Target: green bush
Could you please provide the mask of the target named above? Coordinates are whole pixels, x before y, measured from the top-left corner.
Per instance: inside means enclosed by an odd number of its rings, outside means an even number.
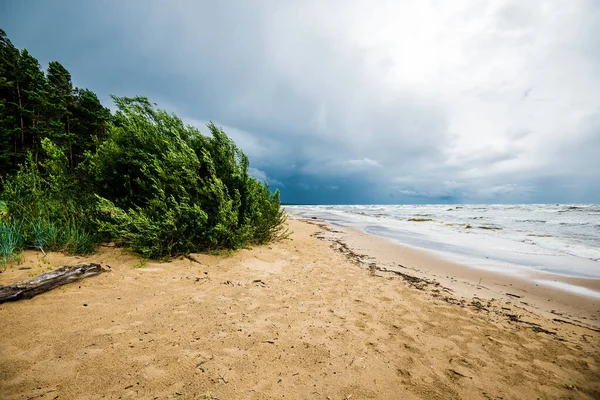
[[[85,167],[89,177],[102,201],[102,209],[110,211],[105,214],[108,218],[99,222],[101,229],[120,243],[149,258],[225,248],[236,249],[251,243],[263,243],[284,235],[283,225],[285,218],[280,205],[279,192],[271,193],[267,187],[248,175],[249,162],[246,156],[222,130],[213,124],[208,124],[211,136],[204,136],[194,127],[186,125],[176,116],[155,108],[144,98],[115,98],[118,109],[107,140],[100,145],[97,153],[89,157]]]

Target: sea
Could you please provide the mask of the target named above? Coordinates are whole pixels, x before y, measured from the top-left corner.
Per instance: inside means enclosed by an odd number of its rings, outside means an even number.
[[[404,245],[435,252],[444,258],[471,266],[506,273],[516,273],[534,270],[575,277],[600,278],[600,204],[554,204],[462,205],[342,205],[286,206],[286,211],[303,217],[323,219],[335,225],[360,229],[367,233],[390,239]]]

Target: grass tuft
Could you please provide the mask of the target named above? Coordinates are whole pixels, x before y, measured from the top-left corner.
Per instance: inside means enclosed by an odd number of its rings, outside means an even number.
[[[94,240],[90,234],[82,227],[77,225],[73,225],[67,229],[66,242],[65,240],[64,249],[67,253],[78,254],[90,254],[94,251],[96,246]]]
[[[0,225],[0,267],[3,271],[9,262],[13,261],[18,259],[19,255],[23,248],[24,242],[23,236],[19,225],[15,223],[8,223],[2,222]]]

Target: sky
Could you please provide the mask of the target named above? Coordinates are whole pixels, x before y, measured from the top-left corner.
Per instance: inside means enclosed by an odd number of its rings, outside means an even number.
[[[283,202],[321,204],[515,203],[600,202],[600,0],[393,0],[296,0],[278,1],[128,0],[68,1],[0,0],[0,24],[16,47],[28,49],[45,68],[49,61],[58,60],[72,73],[74,84],[95,91],[106,106],[111,106],[109,95],[127,96],[142,95],[206,133],[205,122],[212,120],[226,131],[250,158],[252,175],[281,190]]]

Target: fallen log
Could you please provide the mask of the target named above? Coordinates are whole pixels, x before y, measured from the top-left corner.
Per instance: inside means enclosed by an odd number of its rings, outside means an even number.
[[[16,301],[22,299],[28,299],[62,285],[67,284],[82,279],[100,274],[100,273],[110,271],[104,268],[99,264],[93,263],[87,263],[70,266],[61,266],[51,271],[37,276],[32,279],[5,286],[0,286],[0,303],[8,301]]]

